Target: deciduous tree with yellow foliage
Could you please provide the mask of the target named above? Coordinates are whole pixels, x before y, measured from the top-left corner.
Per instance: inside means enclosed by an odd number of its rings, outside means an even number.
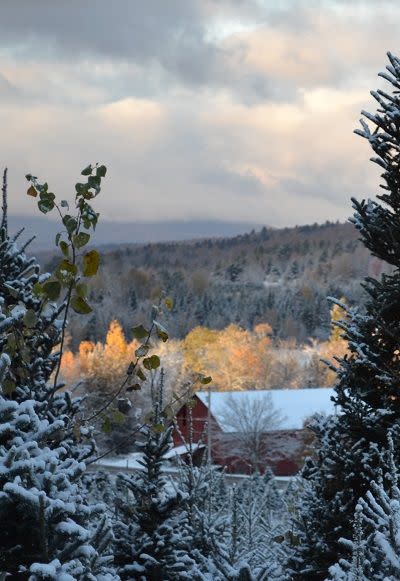
[[[75,356],[70,350],[63,355],[62,374],[67,381],[72,383],[80,379],[84,381],[87,389],[101,390],[106,392],[109,388],[113,388],[121,382],[126,375],[127,367],[134,357],[135,351],[140,344],[135,340],[128,343],[119,321],[113,320],[110,324],[104,344],[100,342],[96,343],[86,341],[80,342],[79,351]]]
[[[223,390],[234,390],[255,389],[265,386],[270,365],[271,329],[268,324],[257,325],[253,332],[245,330],[236,325],[232,324],[220,331],[212,330],[202,327],[197,327],[187,335],[183,342],[184,359],[186,368],[200,373],[204,372],[212,376],[214,385]]]

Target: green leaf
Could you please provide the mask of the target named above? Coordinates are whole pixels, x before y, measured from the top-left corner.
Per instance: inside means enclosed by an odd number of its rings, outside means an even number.
[[[135,365],[133,361],[131,361],[127,369],[126,373],[128,376],[132,375],[135,368]]]
[[[81,297],[82,298],[86,298],[86,297],[88,293],[88,286],[86,283],[82,283],[82,282],[76,285],[75,289],[77,296]]]
[[[104,165],[100,165],[96,170],[96,175],[101,178],[105,177],[107,170],[106,166]]]
[[[37,282],[33,285],[32,292],[37,296],[39,296],[43,294],[43,286],[41,283]]]
[[[77,295],[74,295],[71,299],[71,306],[74,311],[80,314],[88,314],[93,311],[92,310],[92,309],[85,299]]]
[[[170,297],[166,297],[164,301],[164,303],[166,307],[168,310],[172,310],[173,308],[173,299]]]
[[[35,327],[36,323],[37,323],[38,319],[37,315],[35,311],[31,309],[28,309],[25,314],[23,320],[24,324],[27,328],[31,328]]]
[[[69,254],[69,246],[65,241],[61,241],[59,245],[62,252],[64,256],[68,258]]]
[[[156,433],[161,433],[165,432],[166,428],[164,425],[159,423],[160,424],[153,424],[151,427],[152,431]]]
[[[145,338],[149,335],[149,331],[142,325],[140,325],[133,328],[132,329],[132,333],[134,338],[140,340]]]
[[[65,207],[65,208],[69,209],[69,205],[67,200],[62,200],[61,203],[61,207]]]
[[[153,422],[154,420],[154,411],[149,411],[149,412],[145,414],[143,418],[143,422],[144,422],[148,424]]]
[[[171,420],[173,419],[175,415],[173,409],[171,405],[167,405],[164,409],[162,413],[162,416],[166,418],[167,420]]]
[[[212,382],[212,377],[210,376],[200,377],[200,383],[204,385],[206,385]]]
[[[46,295],[49,300],[53,301],[58,299],[60,295],[61,291],[61,285],[59,281],[55,280],[49,280],[51,281],[46,281],[43,285],[43,293]]]
[[[67,285],[74,281],[75,277],[77,273],[77,266],[73,264],[66,259],[63,259],[59,264],[55,271],[55,275],[58,280],[62,283]]]
[[[156,328],[157,336],[164,342],[168,341],[169,336],[167,331],[161,324],[156,321],[154,321],[154,324]]]
[[[6,350],[8,354],[12,357],[13,357],[16,351],[17,345],[17,340],[16,336],[12,333],[10,333],[7,337]]]
[[[125,415],[128,414],[132,407],[132,405],[129,399],[127,398],[118,398],[117,403],[118,410],[122,415],[122,421],[126,420],[125,419]]]
[[[39,196],[41,201],[49,202],[53,202],[55,199],[55,194],[53,193],[47,192],[47,189],[44,189],[44,186],[42,186],[40,194],[40,196]],[[47,186],[47,184],[44,185]]]
[[[12,394],[15,391],[16,385],[14,381],[8,378],[6,379],[5,379],[2,385],[4,393],[8,395]]]
[[[91,175],[92,171],[92,167],[93,166],[89,165],[88,166],[84,168],[81,172],[81,176],[82,175],[86,176]]]
[[[112,419],[115,424],[120,425],[124,423],[126,419],[126,414],[129,411],[128,409],[126,413],[125,411],[124,413],[123,409],[120,409],[120,401],[122,400],[118,400],[117,405],[118,406],[118,410],[113,410],[112,415]]]
[[[74,424],[73,422],[73,427],[72,431],[75,438],[78,442],[81,440],[81,435],[82,421],[78,418],[76,418]],[[62,436],[64,435],[63,433]]]
[[[186,403],[185,405],[190,409],[193,409],[196,405],[196,400],[194,399],[189,399]]]
[[[55,240],[56,247],[57,245],[58,247],[61,237],[61,233],[57,233]]]
[[[107,434],[111,432],[112,430],[112,423],[110,418],[108,417],[106,417],[101,427],[102,432],[106,433]]]
[[[45,214],[49,212],[53,209],[55,205],[53,201],[49,200],[45,199],[47,200],[40,200],[38,203],[38,207],[41,212]]]
[[[90,235],[89,234],[84,232],[80,232],[80,233],[74,236],[73,238],[73,242],[78,249],[84,246],[88,243],[90,239]]]
[[[63,223],[67,230],[68,234],[71,234],[75,232],[77,227],[77,220],[71,216],[66,214],[63,218]]]
[[[143,366],[148,370],[157,369],[160,365],[160,359],[157,355],[153,355],[143,360]]]
[[[77,195],[78,196],[84,196],[88,193],[89,187],[87,183],[77,183],[75,184],[75,188]]]
[[[149,345],[141,345],[140,347],[135,350],[135,353],[136,357],[144,357],[148,352],[150,348]]]
[[[133,391],[137,391],[141,390],[141,385],[137,383],[135,384],[133,384],[126,387],[126,391],[129,392]]]
[[[101,183],[101,178],[97,176],[92,176],[91,174],[88,179],[88,183],[89,187],[97,191],[99,191]]]
[[[89,277],[94,276],[97,272],[99,267],[100,261],[100,255],[96,250],[92,250],[84,255],[83,262],[84,263],[83,270],[83,275]]]
[[[146,376],[143,371],[139,366],[136,371],[136,374],[141,381],[145,381],[146,380]]]

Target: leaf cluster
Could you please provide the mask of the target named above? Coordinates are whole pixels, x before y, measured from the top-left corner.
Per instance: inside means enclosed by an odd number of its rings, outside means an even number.
[[[100,263],[100,255],[97,250],[92,249],[83,254],[82,260],[78,260],[78,252],[90,242],[91,238],[90,230],[94,231],[98,222],[99,215],[90,203],[101,192],[101,181],[106,175],[106,166],[97,164],[89,165],[82,170],[81,174],[86,180],[75,184],[75,213],[70,213],[68,200],[62,200],[58,202],[55,194],[49,191],[48,183],[40,183],[37,177],[27,173],[26,178],[30,184],[27,194],[38,199],[38,207],[41,212],[46,214],[57,209],[64,229],[56,235],[55,243],[62,255],[50,279],[43,283],[38,282],[34,289],[35,294],[45,300],[55,301],[59,299],[63,289],[67,290],[68,302],[74,311],[80,314],[88,314],[93,311],[87,300],[88,286],[82,279],[92,277],[97,274]]]

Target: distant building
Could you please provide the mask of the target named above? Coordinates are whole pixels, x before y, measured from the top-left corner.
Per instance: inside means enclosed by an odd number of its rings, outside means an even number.
[[[293,476],[300,469],[311,438],[310,431],[304,427],[308,419],[317,413],[330,414],[335,413],[335,406],[331,399],[334,392],[332,388],[310,388],[308,389],[262,390],[227,392],[207,391],[196,392],[193,399],[195,404],[190,404],[192,416],[193,442],[198,444],[197,454],[206,453],[210,449],[212,462],[225,467],[228,473],[248,474],[251,470],[250,463],[237,452],[238,433],[230,426],[224,425],[225,412],[230,399],[234,398],[238,407],[248,405],[249,401],[258,401],[269,397],[273,408],[280,411],[283,417],[278,427],[261,434],[264,453],[258,469],[263,472],[269,466],[276,476]],[[174,432],[174,446],[181,451],[184,441],[189,441],[189,410],[186,403],[177,413],[177,428]],[[210,427],[208,431],[208,419]]]

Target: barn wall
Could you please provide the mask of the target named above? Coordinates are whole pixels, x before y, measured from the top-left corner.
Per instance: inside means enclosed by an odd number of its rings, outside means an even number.
[[[193,442],[197,443],[200,441],[205,444],[207,443],[206,425],[208,420],[208,409],[198,397],[194,395],[195,405],[192,409],[193,435]],[[185,441],[189,442],[189,411],[187,405],[184,405],[177,413],[176,417],[179,429]],[[181,436],[177,430],[174,430],[173,436],[174,446],[182,445],[182,440]],[[211,430],[215,433],[220,432],[218,425],[211,414]]]
[[[270,467],[276,476],[291,476],[297,473],[302,466],[305,447],[309,438],[308,431],[304,429],[300,430],[290,430],[270,432],[264,435],[263,444],[264,453],[258,467],[259,472],[263,473],[267,467]],[[252,468],[235,450],[236,446],[234,436],[222,432],[213,417],[211,415],[211,454],[213,462],[225,467],[228,473],[247,474],[252,473]],[[207,408],[200,399],[195,396],[196,404],[192,410],[193,424],[193,441],[207,444],[207,434],[205,428],[208,417]],[[177,423],[185,441],[189,440],[188,410],[185,404],[177,414]],[[174,430],[173,436],[174,446],[182,445],[182,439],[178,431]]]

